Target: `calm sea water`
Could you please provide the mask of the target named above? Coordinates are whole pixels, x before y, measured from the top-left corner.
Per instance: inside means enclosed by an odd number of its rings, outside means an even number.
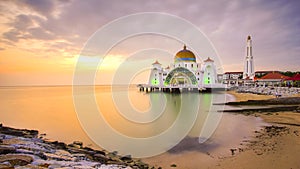
[[[216,127],[220,119],[222,114],[215,111],[223,108],[212,104],[217,103],[225,102],[225,98],[231,100],[230,96],[223,93],[209,94],[189,93],[179,94],[169,94],[159,92],[151,93],[139,92],[137,88],[133,86],[129,87],[125,86],[96,86],[93,92],[99,112],[102,114],[108,124],[116,131],[129,137],[145,138],[158,135],[171,127],[176,121],[181,112],[183,116],[181,124],[192,122],[188,120],[192,111],[197,111],[197,115],[192,128],[188,131],[188,137],[199,137],[200,133],[204,136],[210,135],[212,131],[207,131]],[[79,87],[81,91],[76,93],[78,97],[85,100],[75,104],[82,104],[80,105],[87,113],[82,117],[76,113],[73,100],[72,86],[52,86],[50,87],[0,87],[0,122],[5,125],[19,128],[36,129],[42,133],[46,133],[48,139],[62,141],[68,143],[77,140],[83,141],[85,145],[98,147],[89,137],[81,125],[82,121],[77,118],[93,118],[89,116],[89,106],[84,104],[91,102],[84,97],[89,94],[91,88],[84,86]],[[132,120],[129,118],[137,118]],[[208,128],[205,132],[204,128]],[[141,123],[137,122],[140,119]]]

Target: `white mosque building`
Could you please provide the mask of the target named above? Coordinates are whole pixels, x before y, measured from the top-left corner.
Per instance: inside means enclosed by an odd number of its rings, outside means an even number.
[[[225,87],[217,82],[217,76],[216,67],[213,60],[208,57],[203,63],[198,63],[196,57],[192,51],[188,50],[184,44],[184,48],[175,54],[174,61],[175,62],[164,68],[162,66],[158,61],[154,62],[151,71],[147,87],[149,87],[153,90],[157,89],[168,90],[177,89],[177,91],[182,90],[196,90],[200,91],[204,90],[210,90],[214,88],[223,88]]]

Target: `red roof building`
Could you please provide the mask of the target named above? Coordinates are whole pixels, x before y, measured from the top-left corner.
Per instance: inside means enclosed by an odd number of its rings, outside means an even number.
[[[297,74],[292,77],[287,78],[284,80],[291,81],[300,81],[300,74]]]
[[[273,72],[266,74],[266,75],[258,79],[259,80],[283,80],[289,78],[289,77],[277,72]]]
[[[260,78],[259,79],[258,77],[256,81],[258,85],[261,85],[266,86],[264,85],[273,86],[280,86],[285,79],[289,78],[289,77],[282,74],[278,72],[271,72]]]

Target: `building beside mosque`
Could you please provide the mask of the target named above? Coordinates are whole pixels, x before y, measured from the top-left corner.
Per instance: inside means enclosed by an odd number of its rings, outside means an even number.
[[[280,86],[285,79],[289,78],[289,77],[284,75],[279,72],[277,72],[273,71],[275,72],[271,72],[265,75],[260,78],[257,78],[256,81],[256,85],[261,86]]]
[[[213,60],[209,57],[201,63],[197,61],[195,54],[191,51],[187,49],[186,45],[184,45],[183,49],[176,53],[174,57],[174,62],[166,67],[164,67],[157,61],[153,63],[153,67],[150,74],[148,85],[149,87],[157,89],[173,89],[177,88],[178,89],[199,90],[203,90],[222,87],[222,84],[217,83],[217,74],[216,67]]]

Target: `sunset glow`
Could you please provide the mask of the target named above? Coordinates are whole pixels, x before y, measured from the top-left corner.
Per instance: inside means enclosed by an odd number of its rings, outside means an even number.
[[[196,25],[211,40],[222,60],[224,71],[242,71],[245,52],[244,43],[246,36],[250,34],[255,42],[253,52],[255,59],[255,66],[257,70],[265,70],[298,71],[300,62],[298,58],[300,53],[299,42],[299,28],[300,22],[298,9],[299,3],[295,1],[284,2],[280,1],[269,1],[265,2],[255,1],[247,2],[235,0],[230,2],[222,1],[218,3],[202,2],[197,1],[179,2],[164,1],[158,5],[154,2],[136,2],[131,4],[123,5],[118,1],[109,2],[101,1],[90,1],[86,3],[82,1],[47,1],[23,0],[21,1],[0,1],[0,8],[0,65],[0,85],[42,85],[71,84],[75,65],[82,49],[94,33],[110,22],[120,17],[139,12],[159,12],[168,13],[185,19]],[[128,58],[130,53],[136,52],[133,48],[129,49],[125,42],[125,45],[120,44],[116,46],[112,53],[108,53],[98,69],[105,78],[112,78],[113,72]],[[149,43],[163,45],[164,41],[136,39],[133,44],[141,47]],[[181,48],[182,44],[174,44],[167,47],[168,53],[173,54]],[[152,56],[145,57],[151,63],[157,59],[166,61],[166,58]],[[86,56],[87,68],[92,64],[95,56]],[[141,78],[141,82],[146,82],[148,77]],[[173,58],[168,55],[168,62]],[[108,79],[104,83],[109,83]]]

